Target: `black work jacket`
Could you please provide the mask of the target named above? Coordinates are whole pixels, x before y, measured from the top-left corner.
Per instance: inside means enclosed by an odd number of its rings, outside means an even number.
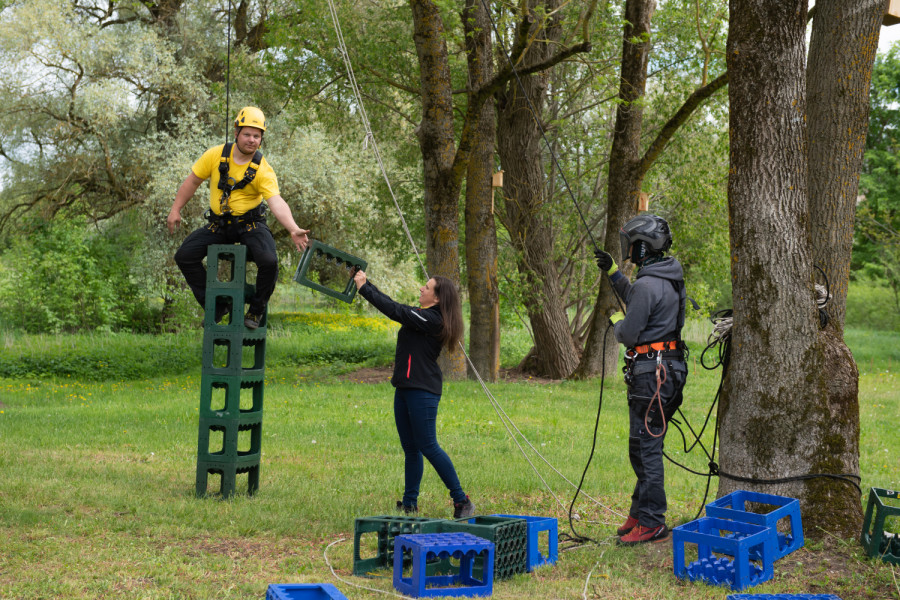
[[[426,308],[411,307],[396,302],[382,292],[373,284],[367,281],[359,290],[360,294],[388,318],[401,324],[397,339],[394,368],[391,382],[394,387],[421,389],[438,395],[442,394],[442,373],[437,362],[441,349],[440,336],[443,324],[441,312],[437,305]]]

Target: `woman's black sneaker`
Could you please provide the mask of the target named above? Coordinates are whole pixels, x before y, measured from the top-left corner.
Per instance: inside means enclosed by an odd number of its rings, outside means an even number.
[[[453,518],[456,519],[468,518],[474,515],[475,511],[475,504],[472,502],[467,495],[465,501],[461,503],[454,503],[454,509]]]
[[[403,513],[407,515],[414,515],[418,513],[417,505],[406,505],[401,501],[397,501],[396,506],[397,511]]]

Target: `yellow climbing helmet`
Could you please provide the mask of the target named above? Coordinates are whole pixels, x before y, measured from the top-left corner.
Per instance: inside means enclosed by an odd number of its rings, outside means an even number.
[[[257,128],[266,131],[265,117],[263,113],[258,107],[248,106],[241,109],[234,122],[234,127],[241,127],[248,126]]]

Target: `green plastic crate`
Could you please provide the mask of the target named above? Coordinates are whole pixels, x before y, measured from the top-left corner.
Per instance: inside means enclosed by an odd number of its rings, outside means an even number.
[[[353,573],[357,576],[369,577],[371,572],[381,569],[388,569],[393,567],[394,553],[394,539],[397,535],[423,533],[438,533],[444,520],[418,517],[395,516],[387,515],[359,518],[355,519],[354,530],[354,554]],[[377,543],[376,556],[368,558],[361,558],[361,539],[363,534],[373,533],[377,535]]]
[[[494,564],[494,580],[506,579],[518,574],[528,572],[528,532],[527,521],[519,518],[484,516],[477,516],[472,518],[453,521],[442,521],[440,533],[450,533],[455,532],[468,533],[495,543]],[[427,565],[428,575],[435,575],[453,572],[454,567],[449,563],[450,559],[444,559]],[[483,557],[477,557],[473,565],[473,575],[477,578],[483,574]]]
[[[356,269],[365,270],[367,266],[366,261],[316,240],[311,240],[303,254],[294,277],[295,282],[347,303],[352,303],[357,291],[356,285],[353,279]],[[339,285],[344,285],[340,290],[331,288],[323,284],[325,279],[337,281]],[[310,276],[310,271],[317,268],[321,271],[318,276],[319,281],[314,281]]]
[[[895,524],[900,525],[900,490],[888,490],[872,487],[870,492],[861,535],[861,543],[870,557],[879,557],[886,562],[894,564],[900,564],[900,527],[891,532],[885,530],[886,519],[890,517]]]

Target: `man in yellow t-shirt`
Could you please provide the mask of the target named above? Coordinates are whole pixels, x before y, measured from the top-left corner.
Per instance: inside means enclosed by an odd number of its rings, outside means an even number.
[[[205,306],[206,290],[206,271],[202,264],[210,244],[240,243],[248,247],[248,255],[258,266],[255,295],[248,300],[249,306],[244,322],[246,327],[253,329],[259,327],[268,301],[274,291],[278,273],[278,261],[274,238],[265,221],[266,203],[278,222],[288,231],[298,251],[305,249],[308,243],[307,231],[297,225],[287,204],[280,194],[275,172],[259,151],[266,127],[263,112],[255,107],[244,107],[235,120],[235,140],[224,158],[225,144],[207,150],[193,166],[191,172],[180,186],[167,219],[168,231],[173,234],[181,223],[181,210],[195,193],[203,181],[210,179],[210,208],[206,214],[209,224],[194,231],[186,238],[175,255],[175,259],[200,306]],[[227,305],[216,305],[216,322],[230,311]]]

